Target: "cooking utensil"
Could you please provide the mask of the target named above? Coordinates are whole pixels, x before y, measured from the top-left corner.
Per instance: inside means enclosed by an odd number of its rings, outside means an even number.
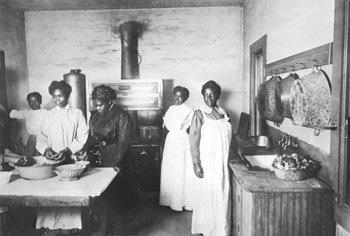
[[[271,147],[272,145],[272,138],[268,136],[262,136],[260,135],[256,137],[256,141],[255,142],[257,146],[262,147]]]
[[[276,110],[278,114],[278,115],[282,116],[286,118],[292,119],[292,116],[290,106],[290,92],[292,85],[295,80],[299,78],[299,77],[296,73],[292,73],[284,79],[280,81],[278,81],[275,85],[275,94]]]
[[[28,157],[27,160],[26,166],[19,166],[11,164],[16,168],[16,169],[21,177],[25,179],[32,180],[37,180],[50,178],[55,176],[56,175],[53,170],[54,167],[57,166],[64,161],[64,159],[57,161],[47,160],[45,157],[41,156],[36,156],[32,157]]]
[[[251,137],[253,138],[254,143],[250,144],[246,146],[243,147],[246,148],[247,148],[255,146],[261,147],[265,147],[267,149],[271,148],[273,146],[272,139],[272,138],[268,136],[264,136],[260,135],[259,136],[255,136]]]
[[[157,126],[145,125],[147,126],[139,126],[140,134],[140,136],[142,140],[147,142],[158,141],[160,138],[160,128]]]
[[[284,118],[278,114],[276,110],[275,99],[275,84],[282,79],[278,76],[274,76],[267,81],[261,84],[258,88],[258,109],[261,116],[263,118],[267,120],[273,121],[276,126],[281,126],[279,125],[283,122]]]
[[[0,174],[0,186],[8,184],[10,181],[10,180],[12,173],[11,171],[1,171]]]
[[[290,104],[292,117],[295,124],[303,126],[316,128],[321,127],[325,127],[329,125],[331,114],[331,87],[330,82],[327,76],[324,71],[317,69],[315,72],[315,69],[312,73],[294,81],[291,88],[290,97]]]

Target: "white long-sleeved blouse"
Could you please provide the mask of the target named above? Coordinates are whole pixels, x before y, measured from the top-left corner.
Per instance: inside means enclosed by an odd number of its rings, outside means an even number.
[[[56,107],[48,111],[48,113],[43,123],[43,128],[42,133],[38,135],[36,147],[39,152],[43,154],[46,148],[51,148],[53,151],[58,152],[68,147],[73,153],[77,152],[82,148],[86,141],[88,136],[88,127],[84,116],[81,110],[70,106],[68,103],[64,108]]]

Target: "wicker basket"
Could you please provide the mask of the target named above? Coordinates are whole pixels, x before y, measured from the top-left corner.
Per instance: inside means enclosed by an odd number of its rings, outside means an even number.
[[[274,168],[274,172],[277,178],[290,181],[297,181],[304,180],[308,178],[314,177],[314,174],[308,170],[285,170]]]
[[[56,174],[60,177],[60,181],[71,181],[79,179],[80,176],[86,167],[85,165],[71,164],[68,164],[64,165],[58,166],[53,169]]]

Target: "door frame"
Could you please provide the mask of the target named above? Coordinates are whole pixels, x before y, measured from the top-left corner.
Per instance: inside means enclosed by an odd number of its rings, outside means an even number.
[[[256,134],[262,131],[260,130],[255,130],[257,129],[255,126],[257,117],[259,117],[258,112],[256,105],[257,100],[256,102],[255,92],[256,88],[255,75],[255,70],[256,66],[255,59],[256,55],[261,54],[262,54],[263,58],[262,57],[263,63],[263,71],[264,69],[266,64],[267,46],[267,35],[265,35],[258,39],[257,41],[250,45],[250,92],[249,96],[250,102],[250,127],[251,135],[258,135]],[[263,78],[263,82],[267,79]],[[257,122],[261,123],[261,119]],[[264,76],[265,72],[263,72]]]
[[[333,47],[332,85],[332,104],[331,119],[333,123],[337,124],[337,129],[331,131],[331,147],[330,156],[331,178],[332,186],[335,192],[334,205],[334,218],[336,222],[347,231],[350,232],[350,206],[346,204],[347,183],[348,163],[348,137],[349,97],[349,62],[350,56],[349,37],[350,7],[349,0],[335,0],[334,32]]]

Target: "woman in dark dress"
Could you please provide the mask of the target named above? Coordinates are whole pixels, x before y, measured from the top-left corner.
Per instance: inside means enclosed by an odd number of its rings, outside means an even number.
[[[113,222],[113,224],[121,224],[126,225],[132,223],[140,209],[140,199],[139,195],[130,166],[130,161],[127,154],[130,143],[131,135],[131,119],[129,114],[121,108],[112,103],[116,97],[116,92],[111,88],[104,85],[100,85],[93,90],[92,95],[92,99],[97,111],[91,116],[89,124],[89,134],[88,139],[81,150],[78,154],[78,159],[86,159],[89,151],[95,146],[99,145],[102,162],[103,167],[112,167],[119,173],[105,193],[108,207],[111,211],[109,215],[111,220],[115,219],[116,214],[123,213],[116,217],[121,217],[124,222]]]

